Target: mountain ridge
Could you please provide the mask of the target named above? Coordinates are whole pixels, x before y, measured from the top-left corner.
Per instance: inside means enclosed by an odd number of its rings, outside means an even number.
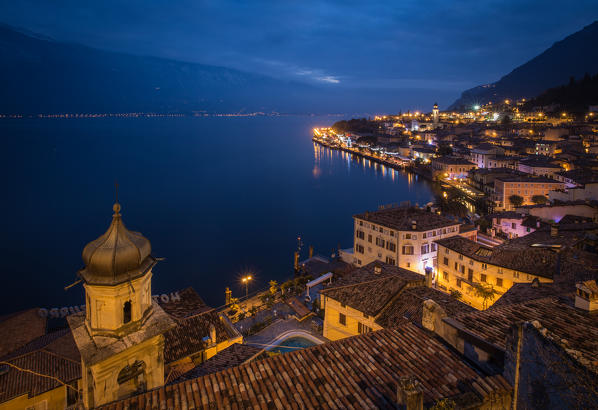
[[[452,110],[460,110],[468,108],[475,104],[484,104],[490,101],[496,102],[507,98],[511,99],[532,98],[546,90],[566,83],[570,77],[581,78],[587,73],[591,75],[598,73],[598,47],[590,47],[598,41],[598,21],[594,21],[580,30],[556,42],[551,46],[525,63],[517,67],[494,83],[481,85],[464,91],[460,97],[447,109]]]
[[[98,49],[75,43],[66,43],[44,36],[40,36],[0,23],[0,58],[4,62],[0,68],[0,93],[4,98],[0,99],[0,114],[30,114],[72,112],[184,112],[200,111],[225,112],[254,111],[272,111],[285,108],[285,100],[292,96],[302,99],[314,89],[310,85],[281,80],[229,68],[181,61],[152,56],[142,56]]]

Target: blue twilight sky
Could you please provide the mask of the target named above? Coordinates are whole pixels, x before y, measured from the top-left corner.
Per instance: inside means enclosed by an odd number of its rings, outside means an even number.
[[[494,81],[547,48],[555,42],[598,19],[598,0],[553,1],[547,0],[357,0],[328,1],[296,0],[206,0],[105,0],[97,1],[65,0],[1,0],[0,21],[62,40],[81,43],[100,48],[230,67],[287,79],[327,84],[336,87],[437,90],[455,97],[465,88]]]

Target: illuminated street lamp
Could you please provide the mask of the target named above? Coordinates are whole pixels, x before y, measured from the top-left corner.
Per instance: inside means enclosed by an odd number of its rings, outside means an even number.
[[[252,279],[252,277],[251,275],[247,275],[247,276],[242,277],[241,281],[245,284],[246,292],[246,299],[248,296],[248,287],[249,283]]]

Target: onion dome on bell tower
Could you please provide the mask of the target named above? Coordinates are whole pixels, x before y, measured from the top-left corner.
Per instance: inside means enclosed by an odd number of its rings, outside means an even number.
[[[78,272],[80,276],[86,284],[95,285],[114,286],[138,278],[148,272],[156,264],[156,259],[151,256],[151,243],[141,233],[130,231],[124,225],[120,212],[121,206],[117,201],[113,207],[114,212],[112,221],[108,229],[103,235],[86,245],[82,253],[82,257],[85,267]]]

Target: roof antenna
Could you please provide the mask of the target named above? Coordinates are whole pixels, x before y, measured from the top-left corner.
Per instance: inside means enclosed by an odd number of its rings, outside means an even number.
[[[118,203],[118,183],[116,179],[115,182],[115,202]]]

